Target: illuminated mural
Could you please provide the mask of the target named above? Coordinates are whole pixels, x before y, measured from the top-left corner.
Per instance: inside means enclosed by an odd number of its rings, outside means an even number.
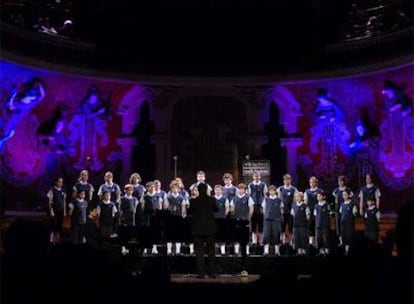
[[[384,168],[389,172],[392,178],[401,178],[407,175],[409,169],[413,167],[414,161],[414,146],[412,140],[412,136],[408,136],[409,132],[413,132],[413,117],[408,117],[402,118],[399,113],[390,113],[381,125],[381,131],[382,135],[379,147],[379,160]]]
[[[318,153],[321,155],[320,163],[314,169],[317,176],[324,176],[329,180],[337,176],[337,170],[343,170],[343,168],[337,168],[338,150],[339,149],[346,155],[350,136],[345,123],[345,113],[341,106],[334,100],[328,96],[328,91],[325,89],[318,89],[316,97],[318,101],[318,103],[315,109],[312,113],[314,121],[314,125],[311,129],[311,137],[310,146],[311,152],[315,154]],[[320,149],[318,144],[320,141]]]
[[[280,140],[282,148],[287,150],[288,171],[297,170],[297,185],[302,188],[308,184],[299,184],[314,174],[329,188],[339,174],[345,174],[356,189],[365,173],[375,173],[382,190],[386,208],[392,209],[402,202],[395,202],[394,196],[408,197],[414,184],[414,120],[412,108],[414,64],[388,71],[381,71],[368,75],[334,79],[291,82],[256,86],[243,85],[243,90],[236,86],[209,88],[201,94],[200,88],[189,83],[174,87],[160,84],[154,85],[118,80],[109,80],[42,70],[0,61],[1,106],[0,125],[0,173],[2,189],[10,201],[22,203],[21,209],[44,198],[44,192],[57,176],[63,176],[68,187],[74,182],[82,168],[90,170],[91,182],[101,182],[105,170],[115,171],[115,179],[122,179],[121,184],[132,170],[140,172],[141,168],[135,168],[133,164],[147,165],[149,159],[154,159],[157,175],[165,184],[171,177],[171,163],[177,149],[173,150],[174,138],[182,135],[177,128],[172,133],[174,111],[182,110],[181,119],[186,119],[183,130],[191,133],[191,119],[186,117],[190,104],[179,108],[172,102],[190,91],[195,100],[201,96],[208,96],[200,101],[223,100],[234,94],[239,100],[246,100],[245,106],[238,109],[241,117],[246,117],[246,143],[240,142],[247,155],[260,154],[271,102],[278,110],[278,118],[270,121],[283,126],[285,137]],[[155,147],[140,149],[140,162],[134,161],[138,156],[134,152],[141,141]],[[187,164],[179,164],[192,172],[201,168],[191,168],[191,160],[178,155],[179,159]],[[208,126],[217,133],[213,140],[222,140],[219,126]],[[234,113],[229,110],[229,117],[221,108],[222,119],[234,119]],[[233,123],[228,123],[229,134],[239,134]],[[143,103],[150,114],[141,116]],[[202,108],[196,106],[195,112],[203,116]],[[190,150],[185,156],[193,157]],[[210,115],[217,111],[211,108]],[[239,159],[234,159],[235,168]],[[271,181],[277,185],[282,181]]]
[[[111,116],[110,97],[109,95],[105,100],[99,95],[96,86],[89,87],[89,89],[87,94],[81,103],[73,118],[69,123],[68,127],[70,131],[69,137],[71,145],[79,144],[76,162],[74,163],[74,167],[80,170],[89,167],[95,171],[102,169],[105,164],[101,161],[100,161],[98,153],[99,147],[103,147],[108,145],[109,137],[108,139],[107,122]]]
[[[33,109],[45,98],[45,91],[43,85],[39,79],[33,79],[22,84],[20,88],[14,84],[3,104],[0,125],[0,153],[2,161],[1,172],[2,176],[7,176],[10,182],[20,185],[27,185],[38,179],[44,170],[44,151],[37,149],[36,131],[39,125],[38,117],[32,114]],[[21,151],[18,158],[13,151]]]
[[[45,96],[45,92],[42,84],[39,79],[34,79],[24,83],[20,89],[15,85],[12,86],[7,98],[3,101],[2,113],[0,123],[0,153],[7,140],[15,135],[16,130],[19,125],[30,113]]]
[[[380,164],[378,168],[383,178],[389,184],[399,187],[407,186],[410,181],[404,178],[410,174],[410,170],[414,169],[414,119],[411,115],[413,106],[411,98],[404,93],[403,90],[387,78],[384,82],[384,89],[381,91],[384,96],[384,102],[382,107],[386,114],[385,118],[381,124],[381,139],[379,147],[379,156],[378,160]]]

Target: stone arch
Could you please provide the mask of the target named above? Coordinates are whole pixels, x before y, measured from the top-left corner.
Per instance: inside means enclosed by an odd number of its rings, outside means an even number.
[[[229,86],[230,87],[199,87],[183,88],[178,91],[169,102],[169,110],[167,114],[166,121],[166,127],[171,126],[172,121],[173,117],[173,110],[176,104],[182,100],[198,96],[224,97],[233,98],[239,101],[244,107],[249,108],[248,98],[246,96]]]
[[[287,136],[292,135],[298,133],[297,124],[297,118],[302,115],[299,104],[296,99],[290,91],[285,86],[281,85],[276,85],[276,86],[268,90],[265,95],[264,98],[265,105],[262,117],[265,122],[268,118],[267,116],[271,103],[275,103],[279,110],[279,117],[278,121],[284,126],[285,132]]]
[[[302,139],[297,137],[299,132],[297,122],[298,117],[302,115],[299,104],[291,92],[283,85],[277,85],[274,87],[269,89],[263,97],[265,105],[262,117],[263,121],[270,121],[267,123],[272,123],[269,114],[270,110],[276,106],[278,110],[279,117],[274,121],[279,123],[284,128],[284,138],[280,138],[280,145],[285,148],[286,151],[282,153],[286,164],[286,171],[290,173],[295,180],[297,173],[297,149],[302,143]],[[280,179],[280,176],[285,172],[280,172],[280,168],[278,168],[279,172],[275,175],[272,173],[273,177]],[[280,148],[276,150],[280,152]],[[277,113],[277,110],[272,112]]]
[[[133,156],[136,151],[137,138],[135,133],[137,125],[140,123],[140,113],[143,105],[152,97],[147,88],[141,85],[135,85],[132,89],[127,92],[120,102],[116,112],[118,115],[122,116],[122,130],[117,142],[122,151],[122,159],[121,180],[126,183],[134,165]],[[152,106],[150,102],[148,106]]]
[[[117,110],[117,114],[122,116],[122,136],[128,136],[133,134],[135,126],[139,123],[139,112],[144,102],[150,98],[150,95],[146,87],[139,85],[135,85],[122,99]]]
[[[231,172],[238,181],[238,170],[240,154],[245,154],[246,142],[244,138],[248,131],[248,125],[246,117],[249,107],[248,100],[232,88],[227,88],[188,88],[173,97],[169,105],[167,136],[170,155],[166,158],[172,158],[172,155],[179,154],[179,175],[186,180],[193,180],[196,170],[202,169],[206,170],[210,181],[220,181],[224,170]],[[183,111],[189,114],[188,118],[183,122],[184,114],[179,114]],[[200,152],[199,159],[192,157],[192,153],[196,153]],[[175,147],[184,143],[186,148]],[[234,117],[234,119],[229,121],[228,117]],[[179,136],[184,136],[183,140]]]

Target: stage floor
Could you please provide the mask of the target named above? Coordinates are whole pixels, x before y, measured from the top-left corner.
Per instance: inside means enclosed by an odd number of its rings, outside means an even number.
[[[316,251],[312,250],[308,256],[298,256],[292,251],[284,251],[282,256],[264,256],[260,254],[249,255],[245,260],[241,257],[232,255],[224,256],[216,255],[218,278],[196,278],[196,257],[188,254],[177,256],[167,255],[165,245],[158,247],[159,255],[140,255],[137,244],[128,244],[129,254],[122,254],[122,246],[114,242],[105,247],[90,251],[84,246],[73,245],[65,239],[62,244],[50,245],[47,253],[46,270],[56,275],[45,279],[50,288],[63,288],[60,294],[71,295],[74,301],[78,301],[80,296],[75,291],[82,286],[82,297],[85,293],[84,289],[87,284],[93,283],[90,295],[91,303],[107,303],[111,302],[138,303],[193,303],[197,302],[224,303],[244,303],[254,296],[256,302],[297,303],[304,298],[309,299],[320,286],[326,286],[335,293],[342,292],[342,286],[348,286],[349,282],[359,287],[358,292],[364,291],[370,298],[374,295],[373,303],[381,303],[384,298],[390,303],[400,303],[395,295],[412,293],[412,273],[403,274],[413,267],[400,264],[399,259],[391,256],[388,242],[392,240],[396,219],[389,217],[382,222],[382,241],[378,248],[371,248],[362,242],[350,256],[344,256],[339,247],[332,248],[331,255],[326,257],[318,256]],[[47,218],[41,215],[34,216],[26,215],[9,215],[1,221],[2,239],[9,226],[17,217],[47,223]],[[7,303],[27,303],[32,297],[29,293],[22,293],[21,275],[14,283],[14,269],[8,279],[12,278],[11,286],[16,289],[9,297],[19,299],[20,296],[27,294],[27,301],[11,301]],[[336,302],[330,299],[325,303],[350,303],[356,299],[353,292],[345,301]],[[110,286],[96,299],[95,289]],[[18,266],[28,258],[26,252],[21,252],[23,258],[18,260]],[[187,254],[189,248],[184,245],[180,248]],[[357,232],[361,235],[363,231],[359,223]],[[103,272],[101,266],[109,266],[108,270]],[[34,280],[30,280],[25,286],[29,288]],[[79,278],[87,278],[88,282],[78,281]],[[27,270],[16,267],[22,271],[27,277]],[[248,272],[247,276],[240,275],[243,270]],[[123,302],[119,299],[121,289]],[[56,262],[61,263],[61,267],[56,267]],[[31,263],[27,266],[32,266],[37,263]]]
[[[197,283],[201,283],[212,284],[210,283],[219,284],[247,284],[255,282],[260,279],[260,275],[256,274],[249,275],[245,276],[239,275],[222,274],[215,278],[211,278],[207,277],[203,279],[199,279],[195,274],[171,274],[170,279],[172,283],[188,284]]]

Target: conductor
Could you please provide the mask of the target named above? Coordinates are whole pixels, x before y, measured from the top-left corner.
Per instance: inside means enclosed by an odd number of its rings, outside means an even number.
[[[217,230],[214,214],[218,209],[214,198],[207,195],[207,185],[201,182],[198,186],[199,196],[191,200],[188,213],[191,217],[191,232],[194,239],[196,258],[197,274],[198,272],[197,278],[204,279],[206,274],[211,278],[217,278],[215,262],[215,238],[214,236]],[[204,255],[204,243],[206,243],[208,255],[207,267],[205,270]]]

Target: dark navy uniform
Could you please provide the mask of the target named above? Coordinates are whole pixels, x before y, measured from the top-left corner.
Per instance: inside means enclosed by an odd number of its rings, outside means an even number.
[[[308,247],[309,228],[308,219],[310,215],[310,209],[305,203],[301,203],[299,206],[296,202],[292,207],[291,212],[293,219],[293,235],[294,233],[293,242],[294,246],[296,250],[300,249],[304,249]]]
[[[259,233],[263,232],[263,218],[262,203],[266,195],[267,191],[267,185],[263,182],[256,183],[253,181],[248,184],[247,189],[249,190],[246,192],[250,195],[254,202],[254,208],[251,220],[251,229],[254,234],[257,230]]]
[[[172,242],[179,242],[184,241],[184,229],[186,229],[186,226],[184,222],[183,215],[183,210],[185,202],[185,198],[178,193],[176,197],[173,193],[169,193],[167,197],[168,205],[168,209],[169,213],[167,221],[166,237],[167,241]]]
[[[305,202],[307,205],[310,211],[309,230],[309,236],[311,236],[311,237],[315,236],[315,228],[314,209],[315,205],[318,203],[317,196],[318,192],[323,192],[323,190],[318,187],[314,188],[310,188],[306,190],[305,191]]]
[[[265,211],[264,218],[264,225],[263,244],[268,244],[270,240],[276,245],[280,245],[280,237],[282,230],[281,231],[282,224],[281,226],[282,220],[282,212],[284,205],[281,199],[276,196],[274,197],[269,197],[264,200],[262,206]]]
[[[51,209],[52,207],[55,216],[50,218],[50,225],[51,231],[56,232],[60,232],[62,231],[63,223],[64,211],[65,205],[66,195],[65,191],[61,188],[52,187],[47,194],[47,195],[52,202]]]
[[[379,222],[380,214],[378,209],[374,206],[373,208],[369,208],[369,206],[365,211],[364,217],[365,219],[365,229],[364,234],[367,239],[371,240],[376,243],[378,242],[379,230]]]
[[[355,218],[357,215],[358,211],[356,206],[353,202],[349,200],[350,201],[345,201],[341,206],[339,211],[340,213],[340,222],[341,236],[343,245],[352,245],[354,239],[355,227]]]
[[[277,190],[278,195],[283,203],[284,207],[283,209],[282,228],[282,232],[285,232],[287,227],[289,233],[292,233],[293,229],[292,222],[292,217],[290,213],[294,199],[294,194],[298,191],[296,187],[292,186],[288,187],[288,188],[284,186],[280,186]]]
[[[115,202],[111,201],[108,203],[104,203],[103,201],[98,204],[97,210],[98,208],[99,220],[99,228],[100,238],[103,240],[110,238],[110,237],[114,232],[114,226],[115,216],[118,211]]]
[[[69,208],[72,210],[71,215],[71,238],[74,243],[83,243],[85,236],[85,227],[87,215],[87,210],[88,202],[85,200],[75,200],[69,204]]]
[[[321,202],[314,206],[314,210],[315,226],[316,231],[315,231],[318,249],[329,248],[330,242],[330,206],[324,201],[323,203]]]

